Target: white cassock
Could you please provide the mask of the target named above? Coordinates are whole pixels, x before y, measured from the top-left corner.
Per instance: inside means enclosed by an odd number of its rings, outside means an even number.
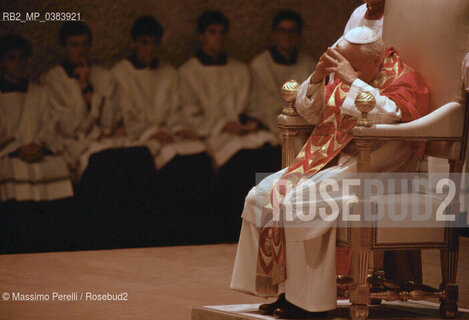
[[[281,97],[280,90],[283,84],[289,80],[295,80],[300,83],[314,71],[314,60],[309,56],[305,54],[299,53],[296,63],[292,65],[287,65],[276,63],[268,49],[255,57],[250,63],[250,67],[252,78],[252,89],[249,104],[248,115],[261,121],[275,135],[276,141],[276,145],[280,145],[281,140],[277,122],[277,118],[281,111],[286,105],[285,100]]]
[[[120,120],[115,101],[115,85],[113,77],[109,71],[99,66],[91,66],[90,81],[94,91],[89,111],[80,88],[76,79],[69,77],[62,66],[56,66],[42,76],[42,81],[47,89],[50,103],[57,119],[57,124],[55,128],[55,133],[59,138],[54,150],[63,153],[71,169],[76,170],[79,178],[87,166],[90,154],[112,147],[120,147],[111,139],[100,140],[101,134],[110,134]]]
[[[28,163],[17,157],[10,157],[9,154],[17,150],[20,146],[32,143],[37,143],[49,148],[54,139],[52,128],[53,120],[48,104],[46,90],[37,84],[29,83],[27,92],[16,92],[0,93],[0,201],[14,199],[18,201],[50,201],[73,196],[73,190],[68,167],[63,157],[59,155],[47,155],[40,162]]]
[[[317,312],[335,309],[337,296],[335,255],[336,251],[336,219],[329,222],[316,216],[306,227],[301,228],[295,227],[285,228],[287,277],[285,281],[279,284],[278,294],[285,293],[287,300],[299,307],[312,312]],[[255,289],[260,221],[262,209],[270,198],[270,193],[273,185],[284,173],[285,169],[266,178],[251,190],[247,196],[242,216],[243,220],[231,284],[232,289],[260,296]],[[303,192],[305,187],[316,185],[325,179],[335,179],[341,186],[341,178],[357,171],[357,156],[341,152],[338,165],[329,167],[318,172],[311,178],[289,192],[284,199],[284,203],[296,203],[301,210],[293,210],[292,215],[293,224],[304,225],[305,216],[311,215],[312,211],[322,207],[329,208],[317,191],[315,200]],[[361,89],[370,90],[378,102],[375,110],[369,114],[369,119],[376,123],[391,123],[401,120],[401,112],[393,101],[379,94],[379,90],[372,88],[360,80],[356,80],[352,85],[343,105],[342,112],[355,115],[358,111],[352,103]],[[413,152],[409,144],[398,142],[388,142],[371,153],[371,172],[393,172],[404,163],[412,162]],[[324,107],[324,84],[310,85],[310,77],[301,85],[297,98],[297,110],[308,122],[315,123]],[[351,200],[340,198],[343,202]]]
[[[142,69],[136,69],[129,60],[125,59],[111,69],[118,85],[117,98],[118,104],[122,113],[127,134],[127,140],[125,146],[147,146],[155,159],[156,167],[160,169],[178,155],[191,155],[205,151],[206,147],[201,141],[176,140],[175,142],[163,146],[151,137],[162,130],[172,134],[176,133],[177,125],[180,120],[177,113],[180,101],[179,83],[177,71],[170,64],[162,64],[155,69],[146,68]]]
[[[205,138],[207,148],[217,167],[221,167],[233,156],[242,149],[256,149],[261,147],[266,143],[274,143],[275,139],[273,135],[266,130],[262,130],[241,136],[233,135],[222,131],[228,121],[238,121],[240,115],[246,112],[248,105],[248,99],[250,87],[250,74],[246,65],[229,57],[225,65],[203,65],[197,58],[193,57],[183,64],[179,69],[181,84],[180,90],[182,98],[181,107],[185,126]]]

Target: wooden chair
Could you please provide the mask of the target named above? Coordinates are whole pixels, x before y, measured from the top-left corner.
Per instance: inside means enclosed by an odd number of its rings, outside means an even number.
[[[468,130],[468,111],[463,100],[460,76],[460,65],[466,51],[466,38],[469,33],[469,0],[387,0],[385,8],[383,39],[386,45],[395,47],[405,63],[416,69],[423,75],[431,90],[432,112],[426,116],[408,123],[374,125],[369,127],[357,125],[354,129],[354,139],[358,147],[358,171],[364,173],[369,172],[371,143],[375,141],[427,141],[426,155],[448,159],[451,173],[462,173]],[[457,313],[458,287],[456,283],[456,276],[458,257],[458,230],[446,224],[436,228],[415,229],[397,233],[395,229],[383,228],[378,224],[371,223],[367,226],[356,228],[351,225],[338,231],[337,246],[350,248],[352,256],[353,281],[347,289],[351,303],[350,313],[351,319],[366,319],[369,312],[369,305],[372,300],[421,300],[429,298],[440,298],[440,316],[447,318],[455,318]],[[411,249],[440,249],[442,280],[439,290],[410,290],[402,289],[375,291],[371,292],[371,276],[374,270],[382,268],[382,259],[384,250],[408,250]],[[294,137],[301,132],[310,132],[313,127],[298,115],[295,109],[295,101],[298,83],[289,80],[281,89],[283,97],[289,104],[278,118],[278,123],[282,136],[282,166],[288,166],[294,158]],[[359,191],[359,201],[352,206],[352,211],[363,214],[363,204],[367,201]],[[447,213],[459,215],[459,201],[456,196],[447,209]],[[396,194],[395,198],[397,203],[409,194]],[[455,194],[459,194],[459,181],[455,181],[457,189]]]

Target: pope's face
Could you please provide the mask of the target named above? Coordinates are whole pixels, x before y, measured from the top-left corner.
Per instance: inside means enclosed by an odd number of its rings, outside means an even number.
[[[75,64],[79,64],[83,63],[83,61],[87,59],[91,46],[90,40],[87,34],[83,34],[81,35],[71,36],[67,37],[66,42],[64,48],[65,54],[68,61]]]
[[[382,60],[381,56],[378,54],[371,56],[364,53],[360,50],[360,45],[352,44],[346,41],[341,41],[337,46],[337,50],[347,59],[352,67],[358,75],[358,78],[367,83],[369,83],[375,78],[379,71],[381,66]]]
[[[204,51],[215,54],[221,53],[224,49],[224,44],[227,36],[227,32],[224,24],[214,24],[209,26],[208,26],[203,34],[200,34],[200,38]]]
[[[288,51],[293,49],[297,47],[299,39],[299,32],[297,24],[295,21],[287,20],[282,20],[273,31],[273,37],[276,45],[279,49]]]

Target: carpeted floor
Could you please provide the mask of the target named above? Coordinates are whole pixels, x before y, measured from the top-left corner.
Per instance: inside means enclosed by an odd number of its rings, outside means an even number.
[[[236,244],[216,245],[127,249],[7,255],[0,255],[0,293],[9,293],[9,300],[0,299],[0,319],[129,319],[190,320],[192,306],[263,303],[265,300],[229,290],[229,285],[233,263],[236,251]],[[469,238],[461,238],[460,258],[458,276],[460,287],[460,307],[469,308]],[[423,253],[424,265],[424,281],[431,285],[438,285],[440,277],[438,251],[427,251]],[[37,299],[41,295],[49,294],[49,301],[10,301],[17,293],[26,294]],[[127,301],[96,301],[99,293],[102,297],[123,298],[127,297]],[[58,294],[69,294],[70,301],[60,301],[53,297],[54,292]]]

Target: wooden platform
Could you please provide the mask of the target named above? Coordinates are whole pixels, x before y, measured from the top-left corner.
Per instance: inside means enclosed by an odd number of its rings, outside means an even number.
[[[381,320],[382,319],[407,320],[411,318],[425,320],[436,319],[440,319],[438,311],[438,304],[430,302],[415,302],[411,301],[406,303],[400,302],[386,302],[379,306],[373,306],[370,310],[370,314],[369,319]],[[259,304],[243,304],[239,305],[232,305],[210,306],[195,308],[192,311],[192,320],[273,320],[279,319],[272,316],[261,315],[258,311]],[[348,319],[348,301],[338,301],[338,309],[333,311],[328,312],[328,316],[321,319],[336,319],[334,320]],[[469,319],[469,309],[461,309],[459,315],[458,319]]]
[[[234,244],[149,248],[26,254],[0,255],[0,292],[49,293],[54,291],[62,293],[75,292],[113,293],[128,292],[128,301],[52,301],[46,302],[4,301],[0,297],[0,319],[45,319],[49,320],[76,319],[102,319],[125,320],[129,319],[190,320],[192,312],[201,319],[200,312],[206,317],[205,306],[218,306],[266,303],[268,300],[244,294],[229,289],[236,249]],[[459,307],[469,308],[469,238],[461,238],[460,257],[458,269],[459,297]],[[424,282],[436,287],[440,281],[439,253],[436,249],[423,252]],[[252,312],[247,315],[252,317],[256,315]],[[211,314],[215,307],[210,307]],[[219,313],[224,310],[214,310]]]

